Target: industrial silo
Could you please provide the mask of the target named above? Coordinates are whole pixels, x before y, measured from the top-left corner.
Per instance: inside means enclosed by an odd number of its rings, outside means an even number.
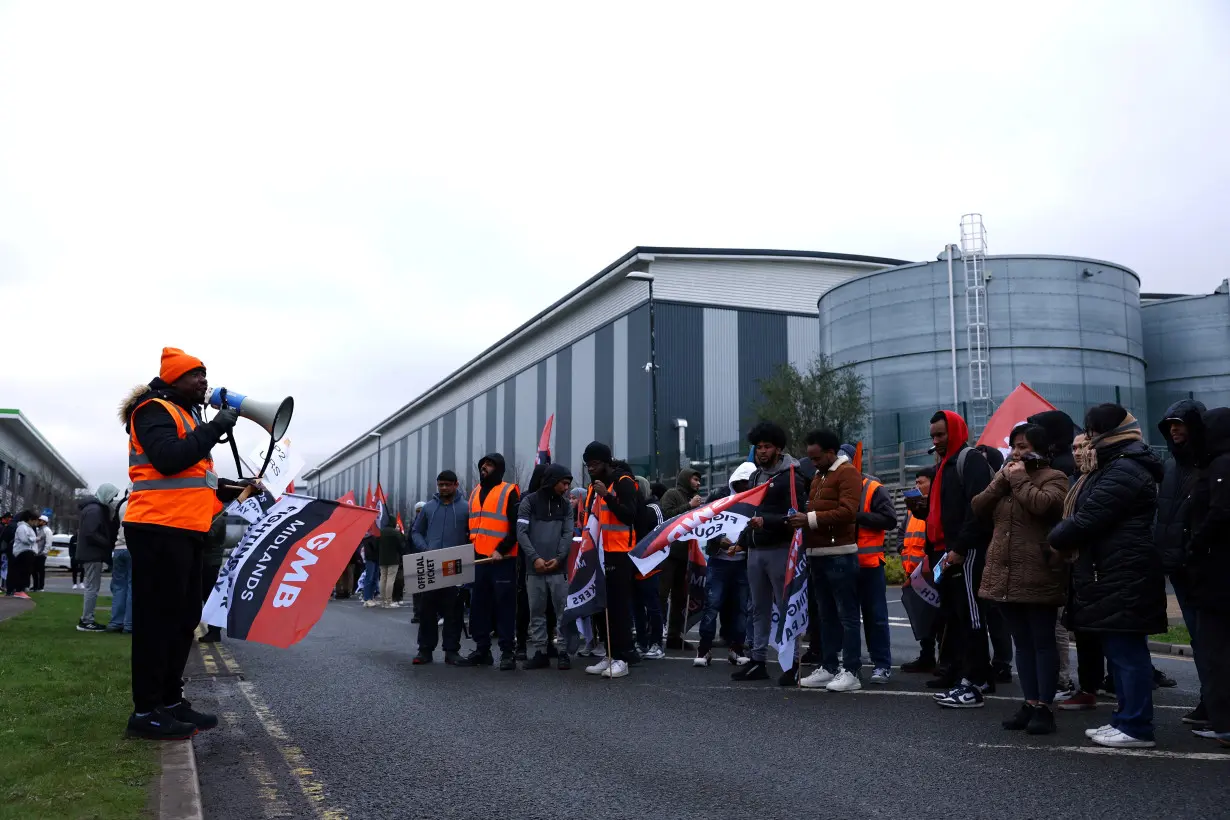
[[[1226,282],[1216,292],[1203,296],[1145,297],[1141,312],[1143,325],[1149,407],[1156,416],[1177,400],[1192,397],[1204,402],[1207,407],[1230,406],[1230,291]],[[1158,419],[1152,417],[1149,432],[1153,443],[1163,443],[1155,424]]]
[[[1087,407],[1110,400],[1122,403],[1135,414],[1147,416],[1145,370],[1138,275],[1120,264],[1065,256],[986,256],[984,269],[986,341],[990,398],[998,403],[1022,381],[1080,421]],[[946,259],[880,270],[836,285],[819,299],[820,348],[838,365],[852,366],[866,381],[872,412],[865,429],[865,439],[875,450],[879,470],[889,472],[902,441],[912,464],[926,448],[930,416],[938,409],[956,408],[968,416],[970,394],[970,323],[966,308],[966,286],[958,253],[951,267]]]

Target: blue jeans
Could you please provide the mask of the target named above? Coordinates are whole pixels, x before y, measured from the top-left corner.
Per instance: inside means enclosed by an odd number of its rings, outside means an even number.
[[[499,639],[499,647],[502,653],[512,655],[515,647],[515,631],[517,584],[516,562],[514,558],[505,558],[500,560],[476,566],[471,601],[471,634],[480,652],[490,652],[493,623]]]
[[[891,670],[892,666],[890,629],[886,593],[887,588],[885,570],[882,562],[875,567],[858,567],[857,588],[864,631],[868,649],[873,668]]]
[[[726,610],[730,615],[730,625],[724,624],[727,629],[727,640],[732,648],[743,648],[746,638],[745,618],[748,605],[749,591],[746,560],[725,560],[711,558],[707,568],[706,591],[706,605],[699,625],[700,645],[699,649],[702,654],[711,648],[715,637],[718,615]],[[724,606],[729,599],[733,599],[732,606]]]
[[[1136,739],[1149,740],[1154,739],[1152,694],[1153,688],[1153,667],[1147,644],[1147,636],[1143,634],[1117,633],[1103,632],[1100,636],[1103,650],[1113,678],[1118,702],[1110,723],[1115,728]]]
[[[659,593],[660,578],[655,575],[648,578],[634,580],[631,606],[638,648],[643,652],[653,645],[661,645],[663,638],[663,617]]]
[[[112,596],[111,614],[108,628],[117,630],[122,628],[125,632],[132,632],[133,627],[132,610],[132,588],[131,555],[127,549],[113,551],[112,575],[110,583],[110,589]]]
[[[1201,700],[1205,700],[1209,677],[1209,658],[1207,652],[1202,651],[1201,644],[1199,610],[1189,601],[1190,585],[1184,570],[1170,576],[1171,584],[1185,624],[1190,634],[1193,657],[1201,689]]]
[[[822,666],[830,672],[837,672],[839,648],[841,655],[841,666],[857,676],[861,668],[861,644],[858,593],[858,567],[856,554],[831,556],[809,557],[811,582],[816,588],[820,614],[820,627]]]
[[[374,560],[365,560],[364,581],[362,591],[363,601],[369,601],[374,599],[377,591],[380,573],[380,568],[378,562]]]

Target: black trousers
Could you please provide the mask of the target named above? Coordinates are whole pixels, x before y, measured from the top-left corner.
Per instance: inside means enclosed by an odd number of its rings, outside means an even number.
[[[624,659],[630,654],[633,644],[633,628],[631,614],[631,605],[633,593],[634,568],[627,552],[607,552],[605,556],[607,595],[607,618],[609,618],[610,632],[606,641],[608,656],[614,659]]]
[[[31,590],[43,590],[45,585],[47,555],[38,555],[35,559],[32,574]]]
[[[985,557],[980,549],[971,549],[960,567],[946,572],[942,580],[942,597],[948,606],[946,642],[957,639],[953,646],[954,658],[960,664],[961,676],[974,685],[986,684],[990,678],[990,650],[983,604],[977,595],[985,564]]]
[[[36,556],[31,550],[13,554],[9,561],[8,580],[8,593],[12,594],[20,592],[24,593],[28,590]]]
[[[420,618],[418,626],[418,650],[428,655],[436,649],[439,639],[438,619],[443,618],[443,648],[445,652],[459,652],[463,611],[458,605],[458,587],[450,587],[418,594],[414,597],[420,601]]]
[[[661,565],[661,571],[659,575],[659,599],[665,610],[667,640],[672,642],[682,638],[685,620],[685,609],[688,592],[688,562],[686,549],[674,549],[668,557]],[[651,643],[658,642],[654,638]]]
[[[516,608],[516,650],[525,651],[527,644],[530,615],[526,579],[526,568],[524,556],[519,553],[516,559],[517,585]]]
[[[1091,694],[1095,694],[1106,676],[1106,663],[1102,648],[1101,639],[1098,633],[1078,630],[1074,633],[1077,651],[1078,683],[1080,691]]]
[[[125,533],[132,562],[132,605],[133,628],[131,661],[134,710],[141,714],[182,701],[183,674],[202,609],[202,560],[205,534],[163,527],[125,526]]]
[[[1014,654],[1014,635],[1000,606],[989,602],[983,602],[984,613],[992,650],[992,666],[997,668],[1001,667],[1006,668],[1011,667]]]
[[[1213,731],[1230,734],[1230,613],[1224,609],[1217,610],[1206,608],[1199,608],[1200,651],[1207,654],[1207,695],[1204,700]]]

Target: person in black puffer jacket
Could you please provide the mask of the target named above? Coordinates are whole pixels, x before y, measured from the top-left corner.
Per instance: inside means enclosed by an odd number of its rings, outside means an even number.
[[[1120,405],[1104,404],[1092,408],[1085,417],[1090,446],[1076,456],[1082,477],[1073,485],[1065,501],[1064,518],[1049,534],[1050,546],[1069,556],[1075,553],[1072,588],[1067,609],[1068,626],[1076,631],[1098,632],[1104,653],[1110,666],[1119,703],[1111,722],[1090,738],[1099,745],[1121,748],[1153,747],[1152,665],[1147,645],[1147,636],[1167,629],[1165,586],[1161,557],[1153,541],[1152,526],[1157,507],[1157,482],[1163,478],[1163,464],[1144,443],[1139,423]]]
[[[1029,416],[1027,422],[1043,427],[1049,442],[1048,454],[1052,467],[1064,473],[1073,481],[1080,476],[1073,455],[1073,442],[1078,431],[1075,422],[1067,413],[1059,410],[1049,410]]]
[[[1202,677],[1202,686],[1209,725],[1207,729],[1225,746],[1230,747],[1230,596],[1227,592],[1224,579],[1227,565],[1230,561],[1230,408],[1215,408],[1203,416],[1204,443],[1197,464],[1199,475],[1191,500],[1191,531],[1189,571],[1191,598],[1196,608],[1200,632],[1200,653],[1205,659],[1205,673]],[[1206,731],[1206,727],[1198,727],[1197,731]]]

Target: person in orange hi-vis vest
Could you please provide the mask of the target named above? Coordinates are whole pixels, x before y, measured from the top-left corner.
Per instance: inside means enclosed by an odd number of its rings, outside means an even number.
[[[157,740],[182,739],[217,725],[216,717],[195,711],[182,696],[183,673],[202,610],[202,564],[206,536],[224,503],[235,499],[249,483],[220,480],[214,472],[210,451],[235,424],[239,414],[233,409],[220,410],[210,422],[202,422],[201,411],[209,386],[203,361],[175,347],[162,350],[159,377],[134,389],[121,405],[119,417],[128,435],[129,478],[132,486],[122,524],[132,565],[133,638],[132,643],[132,687],[134,710],[128,721],[128,736]]]
[[[505,481],[506,463],[501,453],[490,453],[477,462],[481,480],[471,494],[469,504],[469,536],[478,559],[488,559],[475,567],[475,578],[471,593],[471,633],[477,648],[455,664],[466,667],[494,665],[491,640],[493,624],[497,633],[501,655],[499,666],[501,671],[515,671],[515,631],[517,586],[516,559],[518,552],[515,521],[520,499],[519,486]]]
[[[858,571],[857,578],[857,589],[864,634],[873,668],[871,683],[884,685],[890,681],[892,668],[890,627],[888,617],[887,590],[884,564],[885,532],[897,529],[896,513],[890,494],[877,479],[864,473],[858,510],[856,514]],[[843,444],[841,450],[854,462],[856,449],[852,444]]]
[[[640,501],[638,484],[628,465],[613,458],[612,449],[607,445],[594,440],[584,449],[583,458],[592,482],[587,493],[585,506],[587,511],[597,516],[605,557],[608,633],[605,659],[585,669],[587,673],[613,678],[627,676],[630,663],[639,663],[640,655],[633,650],[631,608],[634,572],[629,553],[635,545],[635,527],[637,510]]]
[[[903,586],[908,586],[910,576],[926,556],[926,521],[931,483],[937,469],[932,465],[920,469],[915,478],[915,487],[921,495],[906,498],[906,524],[900,553],[906,578]],[[902,672],[931,674],[936,668],[936,642],[934,632],[920,640],[920,653],[917,658],[901,665]]]

